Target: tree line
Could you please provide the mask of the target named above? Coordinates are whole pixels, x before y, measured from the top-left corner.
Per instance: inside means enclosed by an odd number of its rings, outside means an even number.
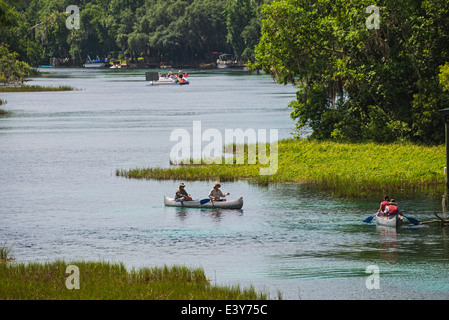
[[[260,37],[261,20],[260,9],[263,4],[271,1],[257,0],[13,0],[0,0],[0,13],[2,21],[0,25],[0,44],[7,44],[10,50],[18,53],[19,59],[33,65],[48,64],[49,58],[70,58],[80,64],[85,60],[88,54],[103,58],[109,55],[124,58],[135,59],[142,57],[154,63],[167,62],[195,65],[201,62],[211,62],[216,60],[218,53],[230,53],[245,61],[253,59],[253,49]],[[65,11],[70,4],[79,7],[80,28],[66,28],[66,21],[71,15]]]
[[[10,71],[26,69],[20,62],[35,66],[51,57],[71,57],[74,61],[85,59],[87,53],[104,57],[109,53],[118,54],[134,59],[141,57],[157,63],[190,64],[215,61],[217,52],[232,53],[255,69],[261,69],[270,74],[280,83],[294,83],[298,89],[296,98],[290,105],[297,129],[312,128],[312,138],[348,141],[371,141],[382,142],[405,141],[434,144],[444,142],[444,123],[437,110],[449,107],[449,0],[377,0],[378,19],[366,10],[374,4],[370,0],[110,0],[0,0],[0,68],[4,69],[5,61],[18,61]],[[69,14],[64,11],[71,4],[80,8],[80,29],[68,29],[65,24]],[[372,21],[379,23],[372,28]]]

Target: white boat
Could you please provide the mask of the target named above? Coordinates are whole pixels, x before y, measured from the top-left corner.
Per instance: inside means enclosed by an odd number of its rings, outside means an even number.
[[[241,209],[243,205],[243,197],[234,200],[220,201],[209,201],[201,205],[201,200],[183,201],[177,201],[173,199],[175,198],[170,198],[164,195],[164,206],[182,207],[203,208],[211,208],[234,209]]]
[[[103,62],[89,61],[84,65],[84,67],[89,68],[102,68],[106,66],[106,63]]]
[[[160,78],[156,81],[150,81],[150,84],[153,85],[163,85],[167,84],[171,85],[175,84],[180,85],[188,85],[189,83],[189,82],[188,78],[183,78],[183,81],[178,81],[177,79],[165,77],[158,77]]]
[[[378,225],[380,225],[390,227],[397,227],[401,225],[403,221],[403,217],[401,215],[395,214],[397,215],[387,216],[380,216],[376,215],[376,221]]]
[[[241,68],[242,66],[238,63],[233,55],[229,54],[222,54],[219,57],[218,61],[217,59],[217,66],[219,69],[236,68]]]
[[[97,59],[95,60],[91,60],[90,56],[88,54],[88,59],[84,65],[84,67],[89,68],[101,68],[105,67],[108,63],[104,60],[100,60],[97,55]]]

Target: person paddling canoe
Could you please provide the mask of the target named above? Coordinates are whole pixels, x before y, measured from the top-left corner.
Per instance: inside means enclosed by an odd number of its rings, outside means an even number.
[[[218,189],[222,186],[218,183],[220,182],[215,182],[213,187],[209,194],[209,198],[213,201],[226,201],[226,199],[221,199],[221,197],[224,197],[230,194],[229,192],[225,194],[224,195],[220,189]]]
[[[175,196],[175,200],[178,201],[192,201],[192,197],[187,193],[185,189],[185,185],[184,183],[180,183],[179,187],[176,192]]]
[[[395,200],[396,199],[391,199],[391,200],[387,206],[386,204],[385,211],[385,215],[388,216],[396,215],[397,214],[402,215],[400,210],[399,209]]]
[[[379,215],[384,215],[386,206],[388,205],[390,201],[390,197],[387,195],[385,195],[382,202],[381,201],[380,207],[378,211],[378,215],[381,216]]]

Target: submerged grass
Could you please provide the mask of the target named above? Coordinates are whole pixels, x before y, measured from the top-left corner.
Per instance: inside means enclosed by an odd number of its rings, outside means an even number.
[[[0,299],[19,299],[34,300],[61,299],[65,300],[76,299],[86,300],[91,299],[126,300],[130,299],[135,300],[143,299],[154,300],[189,300],[193,299],[208,300],[268,299],[264,293],[257,293],[253,287],[243,289],[238,286],[221,286],[211,285],[202,268],[193,269],[182,266],[168,266],[127,270],[123,263],[93,262],[76,261],[69,263],[62,261],[56,261],[51,263],[9,263],[0,265]],[[79,269],[79,289],[67,289],[66,282],[71,273],[65,273],[68,265],[76,265]]]
[[[126,170],[122,169],[116,170],[116,175],[130,178],[163,180],[167,179],[188,181],[189,180],[217,180],[224,181],[247,180],[252,183],[266,184],[273,183],[305,183],[317,186],[321,189],[341,196],[362,197],[368,196],[374,193],[382,193],[402,190],[408,192],[443,192],[445,184],[445,177],[443,169],[445,165],[445,145],[433,146],[426,146],[407,143],[382,144],[374,143],[343,143],[324,141],[315,141],[291,139],[285,139],[278,142],[278,169],[275,174],[263,176],[259,174],[259,168],[269,165],[262,166],[258,163],[253,165],[247,164],[206,164],[173,166],[169,168],[138,168]]]
[[[51,86],[29,85],[25,85],[21,86],[6,86],[0,87],[0,92],[38,92],[59,91],[72,91],[76,89],[67,85],[55,87]]]

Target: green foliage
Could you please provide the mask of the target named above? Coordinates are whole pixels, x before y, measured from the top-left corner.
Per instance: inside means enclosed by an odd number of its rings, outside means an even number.
[[[29,24],[26,21],[25,16],[16,11],[13,5],[19,5],[24,1],[14,1],[0,0],[0,46],[8,46],[9,50],[17,53],[18,60],[26,62],[33,65],[38,63],[41,57],[43,51],[38,42],[30,38]]]
[[[260,32],[261,26],[259,8],[256,4],[255,0],[228,0],[225,11],[227,30],[227,40],[232,46],[235,54],[237,58],[252,59],[254,54],[254,47],[257,43],[260,37]]]
[[[443,191],[445,184],[445,176],[443,170],[445,163],[444,145],[434,146],[425,146],[408,143],[396,143],[382,144],[370,142],[360,143],[344,143],[327,141],[287,139],[279,141],[278,148],[278,170],[274,175],[261,176],[259,170],[260,164],[248,164],[247,159],[244,164],[213,164],[185,165],[166,168],[138,168],[126,170],[118,169],[115,175],[129,178],[192,181],[226,181],[247,180],[252,183],[263,184],[285,182],[306,183],[310,185],[316,185],[325,191],[331,192],[341,196],[360,197],[369,196],[374,193],[397,192],[426,192],[438,194]],[[392,124],[391,130],[401,130],[401,124]]]
[[[10,262],[8,261],[14,260],[14,259],[11,253],[12,251],[12,249],[5,244],[0,247],[0,264]],[[1,116],[1,111],[0,114]]]
[[[33,70],[28,64],[22,61],[17,60],[18,56],[17,52],[10,52],[7,46],[0,46],[0,82],[7,84],[23,84],[24,78],[26,75],[30,74]]]
[[[123,263],[94,262],[76,261],[69,263],[62,261],[44,263],[0,263],[0,299],[29,300],[122,300],[187,300],[191,299],[208,300],[267,300],[267,294],[259,293],[251,286],[247,288],[241,288],[237,286],[221,286],[211,285],[207,279],[202,268],[188,268],[184,266],[167,266],[127,270]],[[66,289],[66,280],[69,275],[66,270],[69,265],[74,265],[78,267],[80,276],[79,283],[81,288],[72,290]],[[2,252],[0,247],[0,260]]]
[[[444,65],[440,66],[439,82],[442,87],[444,91],[449,91],[449,62],[446,62]]]
[[[449,106],[448,93],[443,93],[438,83],[439,66],[449,60],[447,41],[449,37],[449,1],[436,0],[406,1],[381,1],[376,4],[380,10],[380,29],[369,29],[364,25],[369,15],[365,11],[372,2],[365,0],[335,1],[281,0],[263,8],[264,16],[261,39],[256,48],[254,68],[260,68],[273,75],[281,84],[293,83],[298,85],[297,100],[291,103],[293,110],[291,117],[297,121],[298,130],[308,125],[313,131],[313,137],[321,139],[333,139],[355,141],[366,140],[386,142],[404,140],[437,143],[444,141],[444,131],[442,119],[438,114],[438,110]]]
[[[52,86],[44,86],[34,85],[28,86],[30,85],[23,85],[21,86],[14,86],[0,87],[0,92],[39,92],[60,91],[70,91],[74,90],[74,88],[70,86],[64,85],[66,86],[60,86],[56,87]]]
[[[245,60],[253,58],[253,50],[260,37],[260,0],[140,0],[136,1],[102,0],[73,1],[69,0],[22,0],[18,1],[0,0],[0,13],[2,20],[0,27],[0,41],[10,45],[11,49],[19,53],[20,60],[26,61],[34,65],[41,63],[48,64],[48,59],[53,57],[62,58],[70,57],[78,63],[89,55],[105,57],[109,53],[122,51],[123,55],[131,59],[144,57],[154,62],[166,61],[180,64],[212,61],[216,59],[211,52],[227,52],[234,51]],[[78,5],[80,12],[80,29],[67,29],[65,23],[69,15],[65,11],[68,5]],[[243,13],[238,6],[229,7],[237,1],[245,4]],[[231,39],[231,47],[226,39],[232,34],[236,34]]]

